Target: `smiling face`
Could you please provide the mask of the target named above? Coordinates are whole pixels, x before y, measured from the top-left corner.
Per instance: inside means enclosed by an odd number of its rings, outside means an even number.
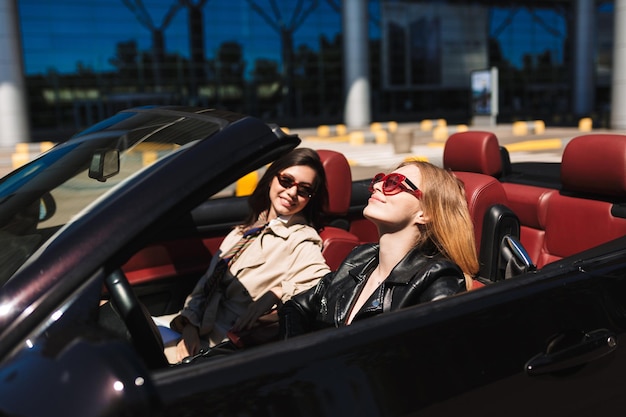
[[[383,182],[378,182],[373,185],[374,190],[368,201],[368,203],[363,212],[364,216],[376,224],[380,231],[397,230],[416,225],[416,224],[425,224],[428,220],[423,211],[421,201],[409,192],[401,192],[391,195],[385,195],[382,191]],[[405,176],[420,189],[422,188],[422,176],[418,167],[414,165],[406,165],[395,170],[392,172],[401,174]]]
[[[315,171],[310,167],[302,165],[295,165],[282,170],[279,174],[291,179],[294,185],[289,188],[283,187],[276,176],[272,179],[269,190],[270,208],[268,216],[270,220],[279,216],[289,216],[297,213],[304,209],[310,200],[308,196],[298,195],[298,187],[303,186],[313,188],[315,177]]]

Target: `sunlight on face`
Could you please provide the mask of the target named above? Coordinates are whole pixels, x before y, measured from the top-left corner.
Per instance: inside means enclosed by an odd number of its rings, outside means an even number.
[[[270,219],[280,216],[289,216],[297,213],[305,208],[310,199],[308,196],[303,196],[298,194],[298,185],[312,188],[316,175],[314,170],[311,167],[300,165],[288,167],[279,173],[295,182],[293,186],[286,188],[280,185],[277,177],[274,177],[270,185],[269,196],[271,205],[269,215]]]

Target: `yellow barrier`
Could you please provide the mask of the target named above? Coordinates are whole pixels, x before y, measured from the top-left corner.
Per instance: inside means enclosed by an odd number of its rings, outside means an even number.
[[[347,134],[347,130],[346,126],[342,124],[332,126],[328,125],[322,125],[318,126],[317,130],[317,134],[319,137],[342,136]]]
[[[514,136],[524,136],[530,134],[541,134],[545,133],[545,125],[544,121],[540,120],[536,120],[534,121],[518,121],[513,123],[512,128],[512,132]]]
[[[469,130],[468,126],[463,124],[452,126],[438,126],[433,129],[433,139],[437,140],[446,141],[450,134],[458,132],[464,132]]]
[[[13,153],[11,157],[12,163],[12,168],[15,169],[20,167],[28,162],[33,159],[40,154],[45,152],[55,146],[55,143],[46,141],[42,142],[34,143],[17,143],[15,146],[15,153]]]
[[[157,161],[158,157],[158,153],[155,151],[145,151],[141,153],[142,159],[142,164],[143,166],[147,166]]]
[[[417,156],[411,156],[405,157],[403,161],[406,162],[427,162],[429,161],[428,157],[424,156],[419,156],[415,155]]]
[[[374,132],[379,131],[396,132],[398,128],[398,123],[394,121],[391,121],[387,122],[375,122],[370,124],[370,130]]]
[[[362,145],[366,143],[384,144],[388,143],[388,132],[383,130],[371,132],[357,131],[352,132],[348,135],[350,145]]]
[[[30,155],[27,153],[13,153],[11,157],[12,165],[12,169],[16,169],[24,165],[31,160]]]
[[[52,142],[40,142],[36,143],[16,143],[15,148],[16,153],[42,153],[52,148],[55,144]]]
[[[591,118],[587,117],[588,118],[583,118],[579,120],[579,124],[578,127],[580,131],[587,132],[592,131],[593,127],[593,122]]]
[[[420,122],[420,130],[425,131],[430,131],[437,127],[446,127],[448,122],[444,119],[425,119]]]
[[[246,196],[252,194],[257,184],[258,180],[258,172],[254,171],[247,174],[241,178],[236,182],[236,188],[235,192],[236,196]]]
[[[552,150],[561,149],[563,145],[562,139],[557,138],[552,138],[550,139],[545,139],[531,140],[514,143],[503,145],[509,152],[536,151],[543,150]]]

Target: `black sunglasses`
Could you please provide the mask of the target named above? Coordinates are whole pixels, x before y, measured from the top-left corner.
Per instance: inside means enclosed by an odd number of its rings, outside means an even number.
[[[294,178],[289,175],[285,174],[277,174],[276,177],[280,186],[286,189],[289,189],[295,186],[297,187],[296,194],[301,197],[305,198],[309,198],[314,197],[315,193],[309,185],[305,185],[301,183],[296,182]]]

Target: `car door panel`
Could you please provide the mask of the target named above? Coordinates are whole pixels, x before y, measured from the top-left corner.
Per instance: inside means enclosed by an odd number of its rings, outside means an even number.
[[[609,274],[581,274],[575,266],[563,267],[564,276],[550,277],[530,276],[490,286],[480,290],[370,319],[339,330],[333,329],[222,358],[174,371],[181,379],[157,376],[156,383],[161,392],[165,393],[166,415],[172,415],[184,403],[194,409],[202,401],[222,415],[270,415],[277,411],[302,415],[448,415],[461,412],[491,416],[540,414],[561,415],[589,415],[590,410],[609,410],[626,405],[626,398],[618,393],[626,389],[626,383],[620,373],[626,358],[620,349],[605,349],[604,353],[551,373],[531,377],[525,368],[529,360],[552,349],[576,348],[578,342],[567,337],[560,347],[554,344],[555,337],[561,334],[588,334],[594,332],[613,335],[618,344],[623,338],[626,302],[624,298],[626,269],[622,264]]]

